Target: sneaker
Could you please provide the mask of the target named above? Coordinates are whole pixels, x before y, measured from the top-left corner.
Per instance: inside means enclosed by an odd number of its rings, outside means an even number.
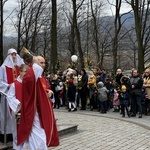
[[[68,109],[68,112],[71,112],[71,109]]]
[[[74,108],[70,111],[77,111],[77,108]]]

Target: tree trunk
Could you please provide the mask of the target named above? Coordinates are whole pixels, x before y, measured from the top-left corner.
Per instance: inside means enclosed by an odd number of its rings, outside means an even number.
[[[3,0],[1,0],[0,5],[0,66],[3,62]]]
[[[117,59],[118,47],[118,39],[121,28],[122,27],[121,22],[120,11],[122,0],[116,0],[116,7],[115,22],[114,23],[115,29],[113,41],[112,51],[113,53],[113,72],[115,73],[117,69],[118,57]]]
[[[52,0],[52,12],[51,27],[52,25],[51,30],[51,62],[53,73],[57,72],[56,71],[56,67],[55,69],[57,62],[58,58],[57,57],[57,0]]]
[[[142,28],[141,15],[139,11],[140,7],[139,9],[139,0],[138,1],[134,0],[132,0],[131,3],[132,9],[133,7],[134,14],[135,18],[134,16],[136,29],[136,34],[138,46],[138,69],[139,73],[142,73],[144,70],[144,49],[143,45],[142,32]]]
[[[118,57],[117,59],[118,45],[117,35],[116,35],[113,40],[113,49],[112,47],[113,55],[113,72],[115,73],[117,69]],[[116,33],[115,32],[115,34],[116,34]]]
[[[75,54],[75,38],[74,25],[74,14],[73,16],[73,23],[71,25],[71,32],[70,36],[69,49],[71,53],[71,56]]]
[[[73,4],[73,10],[75,17],[74,15],[75,19],[74,22],[75,20],[74,28],[75,26],[75,28],[77,40],[78,48],[79,56],[80,60],[80,64],[81,68],[82,68],[86,67],[84,65],[83,53],[81,43],[80,33],[77,23],[77,9],[76,0],[72,0]]]
[[[78,50],[80,58],[80,62],[81,68],[84,68],[85,67],[84,64],[83,54],[81,44],[80,33],[78,27],[76,27],[77,40],[78,44]]]
[[[23,10],[22,5],[23,7],[23,2],[21,0],[21,8],[20,13],[18,19],[19,19],[18,22],[18,37],[17,50],[18,54],[19,54],[21,50],[20,47],[21,31],[21,23],[23,12]]]
[[[100,58],[99,45],[98,31],[97,20],[97,19],[94,13],[93,8],[93,1],[91,0],[91,9],[92,15],[94,26],[94,31],[93,35],[94,33],[94,38],[96,46],[96,52],[97,58],[97,62],[100,62]]]

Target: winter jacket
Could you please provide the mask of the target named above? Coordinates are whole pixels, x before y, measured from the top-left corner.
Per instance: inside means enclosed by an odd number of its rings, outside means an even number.
[[[98,82],[97,86],[98,88],[98,97],[99,101],[103,102],[108,100],[108,90],[107,90],[105,86],[104,88],[104,83],[102,82]]]

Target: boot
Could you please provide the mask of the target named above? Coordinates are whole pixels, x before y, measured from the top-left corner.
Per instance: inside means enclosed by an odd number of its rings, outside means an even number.
[[[125,117],[125,114],[123,114],[122,117]]]
[[[132,113],[131,114],[130,116],[132,117],[136,117],[136,114]]]
[[[130,119],[130,113],[127,114]]]
[[[139,118],[142,118],[142,114],[139,114]]]

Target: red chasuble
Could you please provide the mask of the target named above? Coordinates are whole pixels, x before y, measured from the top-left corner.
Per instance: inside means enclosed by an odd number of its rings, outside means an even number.
[[[59,144],[59,137],[56,124],[56,120],[55,119],[53,110],[51,102],[47,97],[46,93],[47,85],[46,87],[47,82],[44,77],[40,78],[39,78],[37,82],[37,96],[38,110],[41,124],[42,128],[44,128],[46,134],[47,144],[48,147],[53,146],[58,146]]]
[[[16,66],[13,68],[12,68],[5,66],[6,67],[7,81],[8,85],[9,84],[13,83],[16,78],[17,80],[17,78],[19,74],[19,68],[20,67]]]
[[[23,89],[22,98],[21,117],[17,138],[18,139],[18,143],[17,144],[19,145],[25,142],[29,137],[31,132],[35,114],[36,109],[36,107],[38,112],[41,125],[42,128],[44,128],[46,135],[46,142],[48,147],[53,146],[58,146],[59,144],[59,138],[53,111],[52,106],[50,101],[47,97],[46,92],[47,85],[45,85],[45,81],[43,78],[39,78],[36,84],[35,76],[33,70],[32,66],[28,71],[26,75],[24,76],[22,84],[22,91]]]
[[[21,116],[20,123],[17,136],[18,142],[17,144],[19,145],[25,142],[28,138],[32,129],[32,127],[36,110],[36,81],[33,69],[31,66],[28,70],[28,72],[24,75],[22,83],[22,97]]]

